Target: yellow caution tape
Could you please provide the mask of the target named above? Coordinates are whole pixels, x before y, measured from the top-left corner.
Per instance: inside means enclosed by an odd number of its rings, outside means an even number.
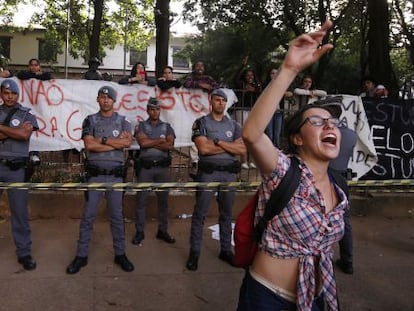
[[[0,182],[0,189],[16,189],[39,190],[60,190],[64,191],[73,190],[85,191],[90,190],[105,191],[109,190],[120,191],[142,191],[146,190],[161,191],[170,190],[193,191],[199,190],[200,188],[205,189],[217,190],[219,188],[221,190],[254,191],[259,187],[260,182],[256,181],[254,182],[231,182],[227,183],[219,182],[184,182],[152,183],[135,183],[131,182],[121,183],[22,183],[12,183]],[[414,192],[414,179],[405,179],[403,180],[375,180],[347,181],[351,192],[362,192],[366,191],[373,192]]]

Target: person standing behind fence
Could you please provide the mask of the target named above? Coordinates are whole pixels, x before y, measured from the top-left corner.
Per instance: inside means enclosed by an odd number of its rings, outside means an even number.
[[[111,86],[104,86],[99,89],[97,99],[100,109],[97,113],[87,116],[83,122],[82,129],[82,138],[84,142],[86,153],[85,169],[87,174],[87,181],[93,183],[122,183],[125,174],[124,149],[130,147],[132,142],[131,125],[125,118],[114,111],[114,104],[116,100],[116,92]],[[80,226],[76,256],[66,269],[67,274],[75,274],[88,263],[89,244],[91,239],[94,221],[97,215],[99,202],[102,197],[102,192],[97,190],[88,190],[86,194]],[[106,190],[105,194],[111,226],[114,254],[114,262],[127,272],[134,271],[134,266],[125,255],[125,233],[123,212],[122,208],[123,196],[122,191]]]
[[[255,103],[262,90],[261,84],[258,80],[253,70],[245,67],[247,66],[248,57],[246,56],[243,60],[241,66],[235,75],[234,80],[234,90],[238,99],[238,101],[233,110],[233,118],[243,126],[244,123],[248,117],[249,113],[251,109]],[[241,167],[245,169],[256,168],[255,164],[247,159],[248,155],[241,157],[242,166]]]
[[[235,119],[243,125],[243,123],[247,117],[249,112],[255,103],[262,90],[261,82],[257,78],[253,69],[247,68],[248,57],[245,57],[243,60],[241,65],[234,77],[234,87],[238,100],[236,107],[241,108],[239,109],[244,110],[248,113],[244,114],[242,119]]]
[[[30,109],[25,107],[18,103],[19,92],[19,88],[16,82],[10,79],[4,79],[1,84],[1,98],[3,103],[0,107],[0,181],[5,182],[25,182],[25,168],[27,167],[29,154],[29,143],[32,132],[39,129],[35,116],[30,113]],[[32,270],[36,268],[36,263],[31,254],[31,233],[29,221],[28,202],[28,189],[21,189],[11,188],[7,190],[11,214],[11,221],[12,233],[16,248],[16,254],[19,262],[25,270]],[[2,193],[0,189],[0,198]]]
[[[140,153],[135,166],[137,178],[137,182],[156,182],[160,183],[169,181],[169,168],[171,164],[171,157],[170,153],[174,146],[175,137],[175,133],[170,124],[160,120],[160,103],[158,99],[154,98],[149,98],[147,105],[147,113],[150,117],[136,126],[135,133],[135,137],[140,147]],[[175,239],[168,233],[168,191],[156,191],[158,207],[158,219],[159,223],[156,238],[170,244],[175,243]],[[146,211],[148,204],[148,190],[137,192],[136,221],[136,234],[132,241],[133,244],[138,245],[144,240],[144,232],[146,217]]]
[[[299,109],[303,108],[305,105],[313,102],[319,99],[327,96],[327,92],[323,90],[319,90],[315,88],[314,83],[312,76],[308,75],[304,75],[301,81],[301,86],[297,88],[295,88],[293,92],[295,101],[298,108]]]
[[[276,147],[281,148],[281,140],[282,130],[284,118],[285,100],[292,97],[293,93],[288,90],[285,94],[282,100],[280,101],[279,106],[280,108],[276,111],[268,125],[266,129],[266,133],[270,139]],[[268,77],[268,81],[264,84],[267,86],[271,81],[277,77],[278,73],[278,69],[274,68],[271,68]]]
[[[357,138],[356,132],[344,125],[342,122],[339,127],[341,134],[341,139],[339,155],[336,159],[330,161],[329,167],[338,171],[349,181],[352,177],[352,171],[348,167],[349,161],[353,154],[353,150],[356,144]],[[344,235],[339,242],[340,252],[340,258],[336,261],[336,265],[346,274],[353,274],[353,241],[352,228],[350,220],[350,211],[349,209],[345,211],[344,216],[345,228]]]
[[[365,98],[374,98],[377,84],[376,79],[370,76],[365,76],[362,80],[362,87],[363,91],[360,95],[360,97]]]
[[[211,94],[210,102],[212,109],[211,113],[196,120],[193,125],[192,130],[192,139],[195,143],[199,152],[200,158],[198,167],[199,171],[198,181],[203,182],[222,182],[226,183],[235,181],[240,170],[240,163],[235,156],[245,155],[246,149],[241,138],[241,126],[236,121],[231,119],[224,114],[227,102],[227,97],[224,91],[220,89],[215,89]],[[190,238],[190,253],[186,265],[187,269],[194,271],[198,269],[198,261],[200,255],[204,221],[213,198],[215,190],[211,189],[205,190],[199,189],[196,194],[196,202],[193,213],[192,218]],[[232,227],[232,212],[235,194],[234,189],[225,189],[221,190],[219,186],[217,194],[217,198],[219,210],[220,248],[219,258],[233,266],[233,254],[231,249]]]

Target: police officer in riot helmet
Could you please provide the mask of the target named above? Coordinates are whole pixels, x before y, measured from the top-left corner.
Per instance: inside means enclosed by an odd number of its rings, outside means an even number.
[[[4,79],[1,84],[1,96],[3,103],[0,107],[0,181],[5,182],[23,182],[25,178],[25,170],[29,160],[29,142],[32,132],[39,129],[35,116],[30,113],[30,109],[25,107],[18,103],[19,91],[18,83],[11,79]],[[28,202],[28,191],[25,189],[19,189],[11,188],[7,190],[8,194],[11,213],[11,221],[12,233],[15,244],[18,261],[22,265],[25,270],[34,270],[36,267],[36,263],[31,255],[31,233],[29,221]]]
[[[135,133],[135,137],[140,147],[139,157],[136,162],[135,168],[138,182],[169,182],[169,169],[171,162],[171,158],[170,153],[174,146],[175,136],[174,130],[169,123],[164,122],[160,120],[160,101],[155,98],[150,98],[147,105],[147,111],[149,118],[136,126]],[[168,191],[157,191],[158,215],[158,230],[156,238],[170,244],[175,243],[175,239],[168,233]],[[144,238],[144,230],[149,191],[142,191],[137,193],[136,222],[136,234],[131,243],[139,246]]]
[[[88,182],[100,182],[121,183],[125,174],[124,149],[130,147],[132,141],[131,126],[125,117],[114,111],[114,104],[116,100],[116,92],[111,86],[103,86],[98,90],[97,102],[99,103],[100,111],[85,118],[82,127],[82,138],[84,142],[87,158],[85,165]],[[102,192],[97,190],[88,190],[86,197],[80,227],[76,257],[66,269],[67,274],[75,274],[88,263],[88,257],[89,245],[92,234],[93,223],[96,217],[98,209],[98,204],[102,196]],[[123,193],[121,191],[107,190],[105,194],[112,232],[114,255],[114,262],[127,272],[134,271],[134,266],[125,255],[125,235],[122,202]]]
[[[237,156],[245,155],[246,149],[241,137],[241,125],[225,115],[225,110],[227,102],[227,94],[221,89],[216,89],[211,92],[211,113],[196,120],[193,125],[192,132],[192,139],[197,147],[200,159],[198,165],[198,180],[201,182],[232,182],[236,180],[241,167],[240,163],[237,159]],[[192,220],[190,238],[190,253],[186,265],[187,269],[194,271],[198,269],[198,261],[200,253],[203,230],[204,220],[208,212],[209,207],[215,191],[217,191],[217,199],[219,210],[220,248],[219,258],[233,266],[233,254],[231,249],[232,223],[232,212],[235,195],[234,189],[221,189],[220,187],[216,190],[209,189],[203,190],[198,190]]]

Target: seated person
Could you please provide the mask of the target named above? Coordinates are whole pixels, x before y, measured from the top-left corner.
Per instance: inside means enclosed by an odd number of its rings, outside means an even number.
[[[100,62],[97,57],[94,57],[90,59],[88,63],[89,68],[88,71],[86,71],[84,75],[84,79],[89,80],[103,80],[103,77],[101,73],[97,70],[101,63]]]
[[[7,78],[11,76],[11,74],[9,70],[5,69],[2,67],[0,67],[0,78]]]
[[[210,92],[214,89],[219,88],[219,84],[210,76],[205,74],[205,65],[203,61],[200,60],[195,62],[193,66],[193,70],[186,78],[183,84],[184,88],[197,89],[202,89],[203,91]]]
[[[118,83],[124,85],[129,84],[127,85],[137,84],[148,85],[148,78],[147,73],[145,67],[141,62],[137,62],[132,68],[130,75],[122,78],[118,81]]]
[[[26,70],[18,72],[17,77],[18,78],[22,80],[28,80],[34,78],[34,79],[43,80],[43,81],[52,79],[51,73],[49,72],[43,72],[41,69],[40,62],[37,58],[33,58],[29,60],[29,70]]]
[[[170,66],[165,66],[163,69],[163,75],[157,80],[156,85],[163,91],[165,91],[171,88],[180,88],[181,84],[178,80],[174,79],[173,72],[173,68]]]

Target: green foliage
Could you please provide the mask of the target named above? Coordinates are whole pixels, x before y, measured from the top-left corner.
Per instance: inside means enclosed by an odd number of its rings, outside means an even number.
[[[197,24],[202,33],[196,40],[192,40],[186,49],[187,57],[194,59],[203,58],[208,65],[208,70],[211,75],[230,81],[232,73],[236,72],[241,59],[248,54],[250,65],[263,80],[265,73],[264,69],[274,62],[278,65],[283,57],[289,41],[295,36],[314,29],[327,18],[334,20],[334,27],[327,37],[325,42],[332,42],[336,48],[322,59],[319,63],[306,70],[315,77],[319,87],[324,88],[333,93],[344,93],[359,94],[361,78],[365,73],[369,58],[367,40],[367,33],[369,26],[367,16],[367,0],[361,0],[351,1],[347,0],[327,1],[303,0],[253,0],[249,1],[231,0],[187,0],[184,7],[186,19]],[[395,41],[408,47],[413,19],[407,19],[406,28],[410,31],[393,33],[397,35]],[[399,3],[405,18],[412,7],[409,0],[399,0],[392,3]],[[400,18],[394,18],[390,27],[404,28]],[[408,63],[400,61],[401,69],[396,69],[399,76],[410,69],[404,66]]]
[[[414,64],[410,63],[409,55],[407,50],[403,48],[398,48],[400,49],[393,49],[390,56],[393,64],[393,68],[395,72],[397,77],[399,77],[399,81],[400,85],[401,86],[405,80],[414,80]]]
[[[46,28],[46,39],[53,51],[51,54],[61,53],[66,41],[66,35],[68,28],[68,2],[69,4],[69,52],[72,57],[77,58],[82,57],[86,62],[89,58],[89,47],[93,34],[93,23],[94,19],[93,2],[85,0],[45,0],[45,10],[33,16],[32,22],[40,24]],[[152,1],[145,0],[137,1],[127,0],[119,3],[110,9],[108,5],[108,2],[104,1],[103,14],[100,24],[100,34],[99,55],[101,58],[105,56],[104,51],[105,47],[114,48],[116,44],[123,44],[125,33],[125,21],[128,20],[128,28],[127,32],[128,42],[128,47],[145,47],[148,43],[153,31],[153,14],[151,10]]]

